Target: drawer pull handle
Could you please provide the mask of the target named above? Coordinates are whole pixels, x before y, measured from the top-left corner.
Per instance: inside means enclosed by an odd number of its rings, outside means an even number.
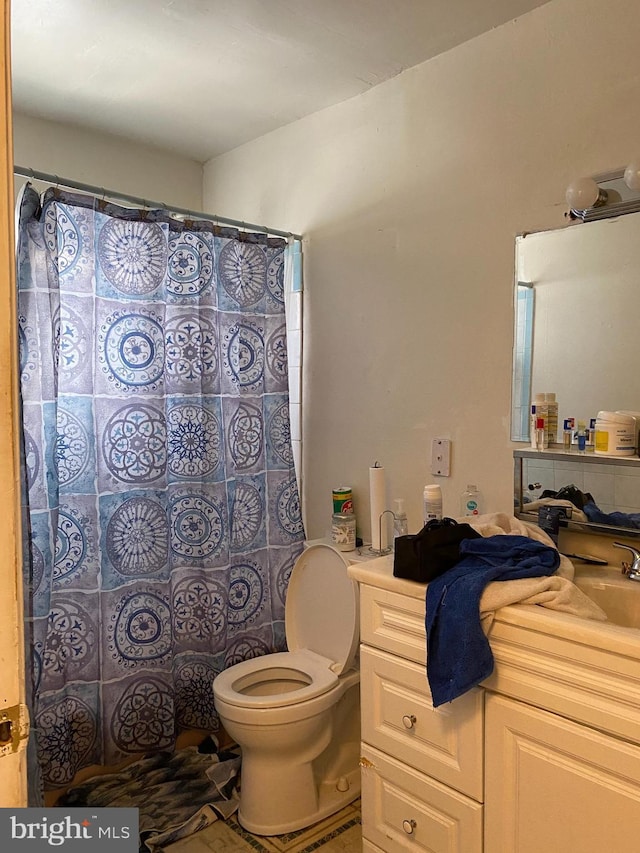
[[[416,821],[412,819],[408,820],[404,819],[402,825],[403,829],[407,835],[412,835],[416,827]]]
[[[416,721],[416,716],[412,714],[410,715],[405,715],[402,717],[402,721],[405,728],[410,729],[415,725]]]

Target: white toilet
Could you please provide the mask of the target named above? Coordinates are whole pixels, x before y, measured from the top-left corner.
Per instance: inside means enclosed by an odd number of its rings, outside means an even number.
[[[288,652],[271,654],[239,663],[219,674],[213,682],[214,702],[224,729],[242,748],[242,760],[239,821],[246,830],[259,835],[279,835],[306,827],[343,808],[360,795],[360,704],[357,659],[359,636],[357,584],[347,576],[347,561],[340,552],[325,544],[315,544],[306,549],[292,568],[285,606],[285,621]]]

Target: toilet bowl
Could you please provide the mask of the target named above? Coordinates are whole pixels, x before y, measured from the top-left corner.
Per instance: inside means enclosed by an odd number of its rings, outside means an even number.
[[[347,575],[347,562],[337,550],[323,543],[308,547],[295,563],[291,573],[285,607],[285,623],[288,651],[244,661],[220,673],[213,681],[214,703],[223,727],[242,749],[242,764],[238,820],[245,829],[259,835],[279,835],[306,827],[343,808],[360,795],[360,714],[359,673],[356,662],[359,638],[357,585]]]

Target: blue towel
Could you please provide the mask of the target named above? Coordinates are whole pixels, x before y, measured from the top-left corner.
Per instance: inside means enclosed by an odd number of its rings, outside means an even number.
[[[587,501],[583,506],[583,511],[589,521],[604,524],[640,529],[640,513],[624,513],[619,511],[615,511],[611,513],[605,513],[592,501]]]
[[[480,622],[479,604],[482,593],[489,582],[552,575],[560,564],[560,555],[556,549],[524,536],[514,535],[496,535],[491,537],[462,540],[460,547],[460,562],[427,585],[426,597],[427,673],[434,707],[453,700],[489,676],[493,670],[493,654]]]

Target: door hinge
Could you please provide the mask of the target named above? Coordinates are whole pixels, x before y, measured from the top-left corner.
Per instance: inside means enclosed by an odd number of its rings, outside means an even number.
[[[18,752],[26,746],[29,733],[29,716],[27,706],[20,704],[10,707],[0,708],[0,758],[10,754]]]

